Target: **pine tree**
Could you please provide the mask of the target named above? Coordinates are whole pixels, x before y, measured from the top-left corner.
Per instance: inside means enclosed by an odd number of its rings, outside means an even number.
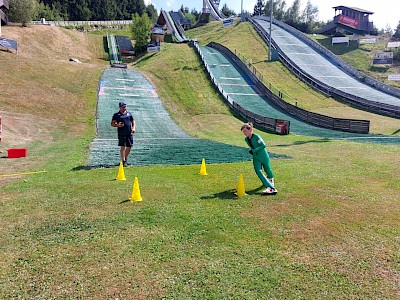
[[[253,15],[255,16],[258,15],[262,15],[264,10],[264,4],[265,6],[264,0],[257,0],[256,5],[255,3]]]
[[[400,20],[397,26],[393,35],[393,38],[398,39],[400,39]]]

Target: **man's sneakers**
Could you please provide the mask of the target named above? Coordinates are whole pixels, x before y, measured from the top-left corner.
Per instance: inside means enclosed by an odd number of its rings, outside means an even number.
[[[267,187],[262,193],[264,195],[274,195],[278,193],[276,192],[278,192],[276,188]]]
[[[123,162],[123,166],[126,167],[128,166],[127,160],[124,160]]]

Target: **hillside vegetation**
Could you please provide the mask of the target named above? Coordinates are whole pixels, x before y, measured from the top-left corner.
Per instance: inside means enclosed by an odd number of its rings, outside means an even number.
[[[8,154],[4,150],[8,148],[29,146],[29,157],[34,156],[33,160],[42,159],[37,153],[46,149],[50,144],[85,134],[93,135],[94,129],[94,120],[93,111],[95,104],[98,80],[103,69],[108,63],[103,58],[102,36],[86,35],[78,32],[50,26],[35,26],[29,27],[7,26],[2,28],[3,37],[13,39],[18,42],[18,54],[0,51],[0,104],[0,112],[3,122],[3,135],[1,147],[4,156]],[[0,166],[0,174],[10,168],[12,161],[2,159]],[[68,61],[71,57],[79,59],[81,64]],[[21,164],[12,164],[12,168],[19,169]],[[22,164],[30,163],[31,159],[27,158]]]
[[[126,181],[116,181],[117,168],[84,170],[89,144],[95,133],[94,126],[97,84],[102,71],[108,64],[103,58],[101,37],[57,28],[36,26],[31,28],[3,27],[3,36],[18,39],[20,54],[0,52],[1,91],[0,101],[4,124],[3,151],[9,146],[28,147],[28,157],[19,159],[0,158],[0,299],[392,299],[399,298],[400,224],[400,163],[397,146],[329,140],[291,135],[281,136],[259,132],[267,143],[270,152],[287,158],[271,160],[279,193],[271,198],[260,195],[261,187],[250,162],[206,165],[208,176],[199,176],[200,165],[125,167]],[[210,83],[194,51],[187,46],[163,44],[161,52],[146,55],[130,66],[141,69],[155,86],[167,109],[183,129],[197,136],[237,145],[245,146],[239,120],[233,117]],[[245,23],[222,31],[215,23],[197,30],[199,35],[213,35],[230,41],[228,34],[241,35],[244,41],[237,40],[238,48],[252,59],[250,44],[265,57],[265,48]],[[129,202],[134,176],[139,178],[143,202]],[[240,173],[244,178],[247,196],[238,198],[235,194]],[[273,66],[287,82],[284,70],[277,62]],[[46,172],[29,175],[15,175],[15,173],[42,170]],[[84,63],[78,64],[67,61],[71,55]],[[266,73],[270,64],[260,59]]]

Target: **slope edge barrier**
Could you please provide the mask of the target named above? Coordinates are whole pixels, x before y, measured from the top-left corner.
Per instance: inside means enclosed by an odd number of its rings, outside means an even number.
[[[344,71],[371,86],[381,91],[396,97],[400,97],[400,89],[385,84],[357,70],[348,64],[339,57],[334,54],[329,50],[314,41],[298,30],[280,21],[273,19],[273,23],[291,33],[297,37],[302,41],[327,57],[331,59],[335,62],[337,66],[341,67]],[[269,22],[269,17],[259,16],[258,19],[262,19]]]
[[[277,95],[272,92],[238,57],[227,48],[220,44],[211,41],[207,46],[217,49],[226,55],[232,60],[255,82],[257,86],[273,103],[284,111],[291,115],[308,123],[330,129],[355,133],[369,133],[370,120],[359,120],[351,119],[335,118],[311,112],[305,110],[284,101]]]
[[[272,46],[279,51],[279,57],[281,62],[298,78],[313,88],[329,96],[331,96],[340,101],[363,110],[378,114],[396,118],[400,118],[400,107],[392,105],[365,99],[342,91],[323,83],[306,72],[305,72],[292,61],[280,48],[272,39]],[[253,19],[249,19],[253,26],[253,27],[265,43],[269,43],[269,33],[256,23]],[[383,92],[388,93],[387,91],[381,90]],[[275,25],[276,20],[273,21]],[[260,19],[266,20],[261,17]],[[374,85],[373,88],[377,88]],[[284,27],[285,31],[286,27]],[[330,50],[324,49],[328,51]]]
[[[247,110],[243,107],[234,101],[229,96],[222,88],[218,83],[216,79],[212,75],[212,73],[196,41],[192,41],[188,44],[195,48],[203,63],[206,68],[207,72],[215,86],[226,101],[229,106],[234,113],[239,116],[243,119],[251,122],[257,127],[271,133],[284,134],[289,134],[290,130],[290,120],[285,120],[266,117]]]

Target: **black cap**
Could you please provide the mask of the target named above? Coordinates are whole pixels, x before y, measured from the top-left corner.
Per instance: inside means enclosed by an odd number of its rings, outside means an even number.
[[[119,102],[119,107],[122,108],[126,108],[126,104],[123,102]]]

